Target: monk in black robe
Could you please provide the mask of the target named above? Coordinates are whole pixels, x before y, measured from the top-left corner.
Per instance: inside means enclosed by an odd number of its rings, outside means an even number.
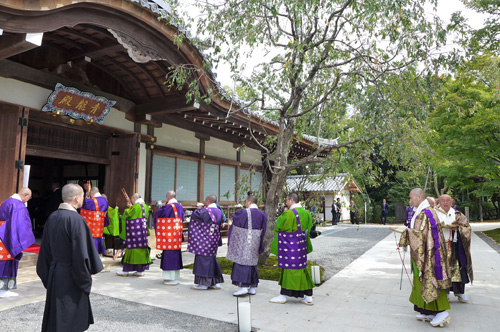
[[[47,221],[37,264],[37,273],[47,290],[46,300],[42,326],[42,331],[78,332],[87,330],[90,324],[94,324],[89,297],[92,283],[92,275],[102,270],[103,266],[94,244],[91,232],[83,217],[79,215],[76,209],[81,208],[83,201],[83,191],[81,187],[75,184],[66,184],[62,190],[62,196],[64,203],[60,204],[59,209],[52,213]]]

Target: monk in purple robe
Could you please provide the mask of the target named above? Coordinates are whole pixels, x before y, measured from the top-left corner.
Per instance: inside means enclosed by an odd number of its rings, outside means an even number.
[[[32,194],[30,188],[22,188],[19,192],[13,195],[1,204],[0,209],[0,297],[6,297],[17,296],[18,294],[11,291],[11,289],[17,289],[16,280],[19,262],[23,256],[22,251],[26,249],[34,243],[35,239],[29,214],[25,203],[30,199]]]
[[[234,262],[231,275],[232,284],[241,288],[232,294],[235,296],[240,296],[248,294],[255,295],[259,281],[258,268],[257,266],[259,254],[264,251],[264,246],[263,242],[268,218],[265,212],[260,210],[257,205],[257,197],[253,195],[249,195],[245,202],[246,209],[238,210],[233,217],[233,222],[229,230],[227,259]]]
[[[103,254],[106,250],[105,248],[103,234],[104,227],[109,226],[108,207],[108,200],[100,194],[98,187],[92,187],[89,194],[91,196],[83,202],[80,213],[85,219],[92,233],[93,238],[98,254]]]
[[[183,267],[181,247],[181,241],[172,241],[172,237],[164,240],[170,240],[165,246],[165,250],[162,251],[160,267],[163,271],[162,275],[165,285],[174,286],[179,283],[180,271]],[[177,200],[175,191],[169,191],[166,195],[166,204],[156,211],[154,218],[155,228],[157,231],[158,219],[175,218],[182,220],[184,220],[184,211],[182,205]],[[183,236],[175,237],[173,240],[182,240]],[[176,231],[176,233],[180,231],[182,235],[182,221],[180,225],[181,229]],[[157,235],[157,249],[159,239]]]
[[[220,235],[220,226],[222,222],[222,213],[216,206],[217,199],[216,195],[207,195],[205,202],[206,208],[195,210],[192,215],[189,227],[189,238],[188,251],[195,254],[195,258],[193,270],[195,277],[193,289],[198,290],[217,289],[221,288],[220,283],[224,282],[220,266],[216,258]]]

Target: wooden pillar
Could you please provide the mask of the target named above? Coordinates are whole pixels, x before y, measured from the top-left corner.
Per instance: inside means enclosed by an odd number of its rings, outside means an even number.
[[[198,190],[197,194],[198,202],[204,202],[205,197],[204,196],[204,168],[205,164],[206,142],[210,140],[210,136],[208,135],[196,132],[194,136],[200,140],[199,151],[202,157],[200,158],[198,166],[198,180],[197,182],[198,186]]]
[[[236,150],[236,159],[238,163],[236,167],[235,181],[236,193],[235,191],[236,199],[236,203],[237,205],[240,201],[240,182],[241,162],[241,152],[240,150]]]
[[[154,153],[153,154],[154,145],[149,143],[148,144],[146,151],[146,163],[145,190],[145,201],[151,203],[152,197],[151,198],[152,182],[153,159]],[[154,126],[150,125],[147,125],[147,134],[151,136],[154,136]]]

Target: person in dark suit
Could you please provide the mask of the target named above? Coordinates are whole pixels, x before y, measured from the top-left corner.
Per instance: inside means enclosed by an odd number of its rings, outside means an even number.
[[[331,208],[332,218],[332,225],[337,225],[337,208],[335,202],[335,200],[332,204],[332,210]]]
[[[384,225],[386,225],[388,213],[389,211],[389,207],[386,201],[386,199],[383,199],[383,202],[381,208],[381,220]]]
[[[63,203],[62,196],[62,192],[60,186],[60,182],[56,180],[54,180],[51,187],[52,191],[49,196],[46,203],[45,210],[45,217],[48,218],[52,212],[56,211],[59,207],[60,204]]]
[[[359,225],[358,215],[358,211],[356,206],[353,200],[351,200],[350,213],[350,218],[351,224],[357,223],[355,224]]]

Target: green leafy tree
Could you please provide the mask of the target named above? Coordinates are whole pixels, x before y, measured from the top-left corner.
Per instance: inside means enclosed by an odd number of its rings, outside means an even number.
[[[204,37],[203,44],[210,52],[209,63],[203,68],[180,66],[174,69],[167,78],[172,87],[188,88],[188,98],[210,103],[214,90],[206,91],[200,88],[199,81],[209,68],[223,62],[229,63],[234,78],[247,99],[248,104],[243,105],[276,122],[280,134],[260,143],[266,157],[265,164],[272,176],[269,180],[265,206],[269,219],[265,242],[266,251],[261,258],[261,263],[267,259],[274,232],[276,210],[287,175],[296,168],[312,163],[322,163],[325,170],[337,164],[347,152],[360,144],[368,148],[386,139],[402,138],[407,134],[401,128],[418,125],[419,112],[425,111],[427,107],[416,107],[417,103],[425,103],[422,93],[412,81],[404,82],[405,78],[432,77],[426,73],[433,72],[442,59],[432,53],[445,42],[446,33],[438,17],[428,15],[427,2],[435,7],[437,0],[367,0],[363,1],[345,0],[220,0],[196,2],[201,15],[192,26],[197,35]],[[302,138],[305,133],[314,136],[315,150],[299,159],[289,157],[294,138]],[[392,143],[384,146],[386,154],[402,149],[401,144]],[[252,70],[246,70],[247,63],[253,63]],[[336,139],[328,143],[321,138]],[[182,44],[182,34],[176,41]]]
[[[433,113],[429,119],[430,127],[434,130],[432,135],[428,135],[429,141],[435,152],[433,167],[439,176],[444,177],[448,187],[457,187],[461,190],[466,190],[478,197],[489,197],[499,192],[500,182],[500,58],[487,56],[477,56],[474,60],[467,63],[457,71],[455,77],[446,78],[444,101]]]
[[[498,51],[500,45],[500,41],[499,37],[500,33],[500,0],[461,0],[467,8],[474,10],[485,17],[483,27],[476,29],[470,26],[466,17],[461,12],[457,12],[452,15],[451,22],[449,29],[457,33],[460,41],[465,48],[465,50],[469,56],[473,56],[486,50],[489,51]]]

